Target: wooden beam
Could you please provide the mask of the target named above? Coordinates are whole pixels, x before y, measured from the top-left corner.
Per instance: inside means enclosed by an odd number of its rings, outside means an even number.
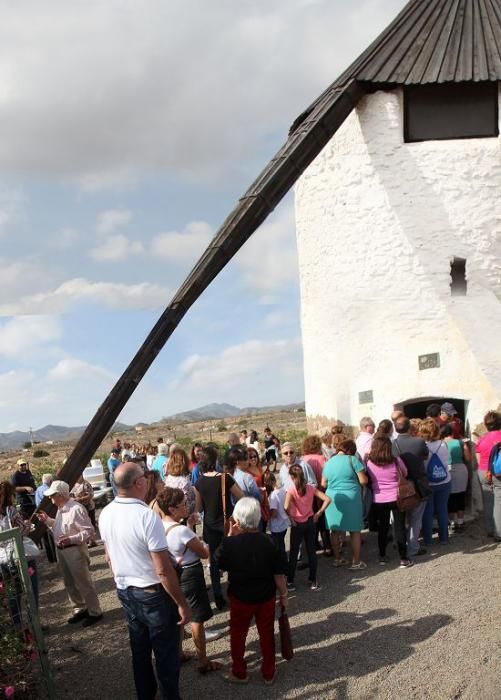
[[[343,87],[336,86],[325,93],[315,107],[291,133],[287,141],[242,198],[215,235],[212,241],[165,310],[122,375],[99,408],[56,477],[65,481],[72,487],[116,421],[120,413],[155,359],[188,310],[219,273],[272,211],[349,115],[365,92],[360,84],[353,80]],[[40,507],[45,511],[51,503],[45,498]]]

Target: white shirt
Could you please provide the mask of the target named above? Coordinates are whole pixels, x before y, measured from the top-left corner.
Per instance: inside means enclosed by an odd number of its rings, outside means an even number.
[[[269,519],[270,532],[275,533],[282,532],[288,528],[290,524],[290,522],[284,507],[286,495],[286,491],[283,487],[275,490],[269,495],[269,504],[270,510],[277,510],[277,515]]]
[[[196,553],[187,548],[187,544],[192,540],[197,537],[193,530],[183,525],[162,521],[166,535],[169,552],[176,563],[182,566],[194,563],[200,559]]]
[[[366,431],[361,431],[356,440],[356,445],[358,453],[362,459],[370,452],[374,435]]]
[[[282,485],[286,491],[293,487],[294,485],[289,474],[290,466],[300,466],[302,469],[307,483],[313,485],[316,489],[318,485],[316,477],[312,468],[308,463],[301,459],[297,459],[294,465],[282,464],[279,474],[280,480]]]
[[[156,574],[150,552],[167,551],[167,542],[161,518],[141,500],[133,498],[117,497],[102,510],[99,520],[99,529],[110,559],[117,588],[122,589],[132,586],[143,588],[160,583],[160,580]]]

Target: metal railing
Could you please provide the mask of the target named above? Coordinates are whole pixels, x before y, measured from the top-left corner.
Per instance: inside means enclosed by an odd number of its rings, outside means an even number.
[[[24,691],[23,697],[46,698],[50,700],[56,700],[56,693],[43,633],[41,627],[30,575],[35,575],[34,571],[30,572],[23,544],[23,537],[19,528],[0,531],[0,691],[8,697],[6,690],[10,686],[15,697],[18,689]]]

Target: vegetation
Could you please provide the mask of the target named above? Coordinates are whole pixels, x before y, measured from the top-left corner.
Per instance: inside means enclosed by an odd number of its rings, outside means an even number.
[[[35,451],[34,449],[33,456],[35,458],[41,458],[50,456],[50,454],[48,451],[41,449],[36,449]]]

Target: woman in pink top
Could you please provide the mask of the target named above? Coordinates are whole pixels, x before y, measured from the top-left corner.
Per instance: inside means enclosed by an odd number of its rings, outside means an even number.
[[[367,471],[369,475],[373,496],[373,504],[374,514],[379,523],[378,530],[379,564],[386,564],[386,550],[390,519],[390,514],[393,514],[395,532],[400,558],[400,568],[410,568],[414,563],[408,559],[405,522],[405,513],[401,513],[398,509],[397,504],[399,471],[403,476],[407,476],[407,468],[401,459],[393,456],[391,439],[385,435],[375,434],[367,462]]]
[[[499,479],[491,479],[488,474],[489,458],[491,450],[497,443],[501,442],[501,414],[496,411],[488,411],[484,417],[484,422],[487,432],[479,440],[475,448],[478,464],[478,477],[482,493],[484,517],[485,524],[488,536],[493,537],[497,541],[501,541],[501,483]],[[495,509],[497,509],[497,518],[498,522],[496,528],[495,517]]]
[[[314,473],[317,480],[317,484],[320,488],[322,480],[322,472],[326,462],[326,458],[322,452],[322,443],[319,435],[308,435],[303,441],[303,454],[302,459],[310,465]],[[330,536],[326,526],[325,515],[322,515],[319,519],[316,526],[316,549],[322,551],[327,556],[332,556],[332,550],[330,540]],[[314,510],[317,510],[319,506],[319,501],[314,501]]]
[[[287,492],[284,504],[284,508],[288,515],[291,523],[290,545],[288,579],[288,590],[295,590],[294,579],[299,551],[301,543],[304,539],[308,560],[311,590],[318,590],[317,571],[317,560],[315,548],[316,524],[323,513],[330,503],[331,499],[312,485],[306,483],[303,469],[298,465],[293,465],[289,472],[293,485]],[[315,496],[322,502],[321,508],[315,513],[313,506]]]

